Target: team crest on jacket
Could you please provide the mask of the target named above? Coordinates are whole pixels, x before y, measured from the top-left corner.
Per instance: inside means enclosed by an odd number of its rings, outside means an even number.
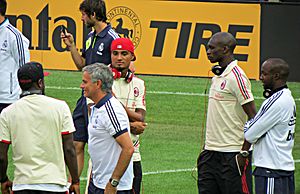
[[[97,53],[97,54],[102,55],[102,51],[104,50],[104,43],[101,43],[98,48]]]
[[[137,97],[139,96],[139,90],[136,86],[134,89],[134,96]]]
[[[116,32],[121,36],[119,37],[127,38],[131,39],[134,45],[135,49],[136,49],[141,39],[142,31],[141,23],[137,15],[134,11],[127,7],[123,6],[119,6],[112,8],[107,14],[107,21],[112,24],[111,25]]]
[[[7,51],[7,48],[8,44],[7,40],[5,40],[2,45],[1,50],[2,51]]]
[[[220,88],[222,91],[225,87],[227,82],[225,79],[221,84]]]

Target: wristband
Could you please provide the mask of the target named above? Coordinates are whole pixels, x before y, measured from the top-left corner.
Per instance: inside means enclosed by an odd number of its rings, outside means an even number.
[[[8,181],[8,176],[6,174],[5,177],[0,180],[0,183],[4,183],[4,182]]]
[[[73,178],[72,181],[72,185],[79,185],[80,181],[79,177],[77,181],[73,181]]]

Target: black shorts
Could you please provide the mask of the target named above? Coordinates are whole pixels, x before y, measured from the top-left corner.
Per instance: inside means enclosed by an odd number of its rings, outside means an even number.
[[[14,194],[68,194],[68,192],[51,192],[47,191],[31,190],[22,190],[18,191],[13,191]]]
[[[88,129],[87,131],[88,125],[88,109],[86,99],[83,95],[83,92],[82,95],[78,100],[75,108],[73,112],[73,119],[76,130],[73,134],[73,137],[74,141],[78,141],[87,143],[88,139]]]
[[[295,190],[294,171],[273,170],[271,169],[256,167],[256,168],[253,173],[255,177],[255,190],[256,194],[295,194]]]
[[[239,152],[220,152],[204,150],[200,155],[198,159],[198,192],[201,194],[244,194],[243,190],[243,186],[247,188],[248,193],[252,194],[252,179],[251,154],[250,152],[249,161],[246,171],[246,183],[242,186],[242,178],[239,173],[236,162],[235,157]]]
[[[88,190],[88,194],[104,194],[104,189],[101,189],[97,187],[93,184],[93,181],[90,181],[89,183]],[[123,191],[117,191],[117,194],[132,194],[132,190],[125,190]]]

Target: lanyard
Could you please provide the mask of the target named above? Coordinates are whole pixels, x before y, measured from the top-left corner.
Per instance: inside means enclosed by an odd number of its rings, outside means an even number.
[[[92,63],[93,59],[92,61],[93,58],[93,51],[96,40],[96,35],[97,37],[96,32],[95,30],[93,34],[91,49],[90,60],[91,65],[93,62]]]

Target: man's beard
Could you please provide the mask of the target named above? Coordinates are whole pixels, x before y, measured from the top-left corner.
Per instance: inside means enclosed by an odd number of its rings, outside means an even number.
[[[87,24],[86,22],[86,26],[89,28],[91,28],[95,26],[95,23],[88,22]]]
[[[120,72],[121,72],[127,68],[119,67],[114,68],[116,69]]]

